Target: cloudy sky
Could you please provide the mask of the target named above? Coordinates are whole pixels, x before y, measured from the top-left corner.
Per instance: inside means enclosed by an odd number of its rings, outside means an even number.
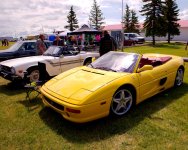
[[[91,7],[93,4],[93,0],[1,0],[0,9],[0,36],[9,36],[18,37],[28,35],[39,34],[43,32],[51,32],[55,29],[56,30],[64,30],[64,27],[67,23],[67,15],[70,10],[70,8],[73,4],[73,8],[76,13],[79,25],[88,24],[88,17],[90,13]],[[104,20],[106,24],[116,24],[120,23],[121,19],[122,9],[122,0],[97,0],[98,5],[99,4],[103,14]],[[188,20],[188,5],[187,0],[176,0],[177,3],[180,10],[179,14],[180,14],[179,18],[184,20]],[[142,21],[145,19],[139,15],[139,10],[141,10],[142,4],[142,0],[124,0],[124,5],[128,4],[132,10],[133,9],[136,11],[140,21]]]

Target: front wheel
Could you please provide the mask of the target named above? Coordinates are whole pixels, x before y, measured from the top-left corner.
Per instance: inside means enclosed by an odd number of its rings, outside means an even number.
[[[128,88],[125,88],[117,90],[112,99],[111,106],[111,112],[116,115],[119,116],[121,116],[127,113],[131,108],[133,104],[133,96],[131,90]]]
[[[175,87],[178,87],[182,85],[183,83],[184,72],[183,68],[179,68],[177,72],[174,84]]]
[[[31,69],[29,72],[29,78],[30,82],[35,82],[39,80],[39,70],[37,69]]]
[[[84,63],[84,66],[87,66],[92,63],[92,60],[91,59],[87,59]]]

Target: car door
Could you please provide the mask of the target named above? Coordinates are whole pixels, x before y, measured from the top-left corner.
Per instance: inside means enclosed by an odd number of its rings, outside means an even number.
[[[63,50],[62,55],[63,56],[59,58],[60,64],[61,72],[63,72],[72,68],[76,67],[81,66],[81,58],[80,54],[75,54],[68,50]]]
[[[138,75],[139,83],[139,101],[143,101],[143,100],[148,98],[164,90],[164,83],[166,82],[167,78],[167,72],[165,71],[163,65],[155,67],[151,70],[148,70],[141,72],[136,75]]]
[[[32,56],[36,55],[36,43],[34,42],[27,42],[23,43],[19,50],[19,56],[21,57],[28,56]]]

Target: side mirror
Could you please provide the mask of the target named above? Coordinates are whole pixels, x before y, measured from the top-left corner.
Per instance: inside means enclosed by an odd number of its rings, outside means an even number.
[[[62,54],[58,57],[63,58],[64,58],[64,55]]]
[[[153,66],[151,65],[144,65],[143,67],[138,69],[137,71],[138,73],[148,70],[152,70],[153,68]]]

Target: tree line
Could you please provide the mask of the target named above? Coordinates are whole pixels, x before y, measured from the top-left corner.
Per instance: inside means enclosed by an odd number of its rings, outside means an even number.
[[[142,16],[145,16],[145,21],[144,19],[143,27],[145,31],[145,35],[146,37],[150,36],[152,37],[153,45],[155,45],[155,37],[163,37],[167,36],[168,42],[169,44],[171,40],[171,38],[175,35],[179,35],[180,33],[179,29],[180,25],[178,23],[179,10],[177,5],[176,0],[142,0],[144,4],[139,12],[140,12]],[[138,33],[141,31],[139,30],[140,26],[138,21],[138,17],[135,10],[131,10],[127,3],[124,11],[123,20],[124,32],[134,32]],[[104,19],[105,19],[99,5],[98,5],[96,0],[93,0],[93,4],[90,12],[88,24],[95,29],[99,30],[104,23]],[[67,20],[68,25],[64,26],[71,31],[73,31],[79,27],[78,25],[78,21],[76,17],[76,14],[73,9],[73,6],[71,6],[70,10],[67,17],[68,21]]]

